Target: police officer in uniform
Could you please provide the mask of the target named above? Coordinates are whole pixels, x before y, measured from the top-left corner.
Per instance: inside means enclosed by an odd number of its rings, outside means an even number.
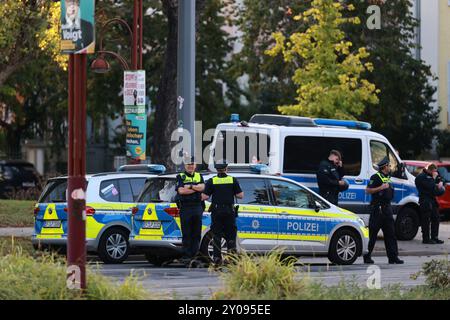
[[[205,187],[204,193],[201,197],[206,200],[212,197],[210,209],[211,215],[211,230],[213,234],[213,261],[216,266],[222,264],[221,245],[222,237],[226,239],[228,253],[236,252],[236,242],[237,232],[236,219],[237,213],[234,206],[235,198],[243,199],[243,192],[236,178],[227,175],[227,165],[226,161],[216,162],[214,166],[218,174],[207,181]]]
[[[340,152],[336,150],[331,150],[328,159],[323,161],[319,164],[319,168],[316,175],[319,189],[319,194],[327,200],[335,205],[338,205],[338,198],[339,192],[344,191],[348,189],[348,183],[344,180],[342,180],[344,173],[342,162],[342,157]]]
[[[439,221],[438,204],[435,196],[440,196],[445,193],[445,189],[437,171],[437,167],[433,164],[429,164],[415,179],[415,183],[418,190],[421,216],[421,222],[423,241],[424,244],[441,244],[445,242],[439,239],[438,240],[439,226]],[[431,239],[430,236],[430,223],[431,225]]]
[[[373,264],[374,262],[371,258],[371,254],[374,248],[379,230],[382,229],[384,237],[385,246],[388,258],[389,264],[403,264],[404,262],[398,258],[398,248],[395,233],[393,213],[391,202],[394,196],[394,188],[391,182],[389,174],[390,172],[390,164],[388,159],[384,158],[378,165],[379,171],[375,174],[371,176],[369,184],[366,188],[366,193],[371,194],[372,198],[370,205],[369,236],[368,254],[364,255],[364,263]]]
[[[194,258],[198,252],[201,238],[202,218],[204,209],[201,194],[205,187],[204,181],[202,175],[196,171],[196,164],[193,157],[185,160],[185,171],[177,175],[177,183],[176,188],[178,195],[178,203],[180,207],[180,217],[182,236],[183,256],[181,260],[184,262],[188,263]]]

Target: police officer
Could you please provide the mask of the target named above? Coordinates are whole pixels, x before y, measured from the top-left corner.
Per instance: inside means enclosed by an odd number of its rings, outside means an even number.
[[[438,174],[437,167],[433,164],[429,164],[416,178],[415,183],[418,190],[421,216],[421,222],[423,242],[425,244],[441,244],[445,242],[439,239],[438,240],[439,226],[439,221],[438,204],[436,197],[445,193],[445,189],[441,180]],[[430,222],[431,224],[431,239],[430,236]]]
[[[236,178],[227,175],[227,167],[228,165],[226,161],[216,162],[214,166],[218,174],[207,181],[205,187],[204,193],[201,197],[205,200],[212,196],[210,211],[211,213],[211,230],[213,234],[213,261],[216,266],[222,264],[221,245],[222,237],[226,239],[228,253],[236,252],[236,241],[237,233],[236,218],[237,214],[234,206],[235,198],[243,199],[243,192]]]
[[[364,263],[373,264],[374,262],[371,258],[371,254],[374,248],[379,230],[382,229],[384,237],[385,246],[388,258],[389,264],[403,264],[405,261],[398,259],[398,248],[395,233],[393,213],[391,202],[394,196],[394,188],[390,179],[390,164],[388,159],[384,158],[378,165],[379,171],[375,174],[371,176],[369,184],[366,188],[366,193],[371,194],[372,198],[370,205],[369,236],[368,254],[364,255]]]
[[[204,208],[202,204],[201,194],[205,187],[204,181],[202,175],[196,171],[196,164],[193,157],[185,160],[185,171],[177,175],[177,183],[176,188],[178,195],[178,203],[180,207],[180,214],[182,237],[183,254],[182,261],[188,263],[195,257],[199,249],[201,237],[202,219]]]
[[[317,180],[319,188],[319,194],[327,200],[335,205],[338,205],[338,196],[340,191],[344,191],[348,189],[348,183],[344,180],[342,180],[344,173],[342,161],[342,157],[340,152],[336,150],[331,150],[328,159],[323,161],[319,164],[319,168],[317,172]]]

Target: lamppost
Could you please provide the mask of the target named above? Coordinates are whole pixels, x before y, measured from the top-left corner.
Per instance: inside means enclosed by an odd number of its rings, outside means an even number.
[[[100,28],[102,33],[99,36],[99,50],[97,50],[98,56],[91,64],[91,70],[97,73],[105,73],[110,70],[110,66],[106,58],[107,55],[116,59],[121,65],[124,71],[131,70],[141,70],[143,63],[142,55],[143,37],[143,0],[134,0],[133,17],[133,25],[131,28],[125,20],[118,18],[114,18],[109,20]],[[110,26],[115,24],[123,25],[128,32],[131,39],[131,65],[119,54],[112,51],[104,50],[103,43],[103,36]],[[140,163],[140,160],[130,158],[129,163]]]

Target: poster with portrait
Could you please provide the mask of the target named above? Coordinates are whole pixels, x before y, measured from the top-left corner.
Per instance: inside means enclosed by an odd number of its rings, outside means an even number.
[[[95,52],[95,21],[94,17],[95,7],[95,0],[61,0],[61,52],[65,54],[91,54]]]

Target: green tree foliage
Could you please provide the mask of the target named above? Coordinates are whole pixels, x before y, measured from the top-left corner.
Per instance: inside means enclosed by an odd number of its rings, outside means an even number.
[[[375,84],[381,91],[379,95],[380,104],[374,108],[367,108],[360,118],[372,123],[374,130],[387,136],[395,147],[399,150],[402,158],[413,157],[417,156],[426,149],[430,148],[438,121],[439,110],[432,110],[433,96],[437,89],[431,85],[430,81],[433,77],[430,71],[430,67],[421,60],[415,59],[415,29],[418,25],[418,21],[413,17],[411,9],[411,1],[405,0],[378,2],[381,9],[381,29],[370,30],[366,25],[365,21],[370,16],[366,13],[368,4],[357,0],[347,0],[355,6],[357,15],[364,21],[359,25],[347,25],[345,30],[350,40],[357,46],[367,46],[370,50],[369,61],[374,65],[374,72],[365,74],[368,80]]]
[[[288,39],[280,32],[273,34],[276,45],[266,52],[273,57],[282,53],[286,63],[292,64],[295,69],[293,80],[297,87],[297,104],[281,106],[278,108],[282,114],[322,117],[334,117],[346,119],[351,119],[359,115],[364,111],[366,104],[374,104],[378,103],[376,86],[360,76],[362,72],[373,70],[372,63],[362,61],[370,55],[363,46],[352,52],[352,43],[345,40],[345,34],[341,29],[343,25],[348,23],[359,24],[361,19],[354,17],[344,18],[342,14],[346,9],[353,10],[353,5],[347,6],[332,0],[313,0],[310,9],[295,16],[294,20],[303,21],[309,26],[305,32],[296,32],[290,35]],[[299,67],[295,62],[303,60],[303,65]]]

